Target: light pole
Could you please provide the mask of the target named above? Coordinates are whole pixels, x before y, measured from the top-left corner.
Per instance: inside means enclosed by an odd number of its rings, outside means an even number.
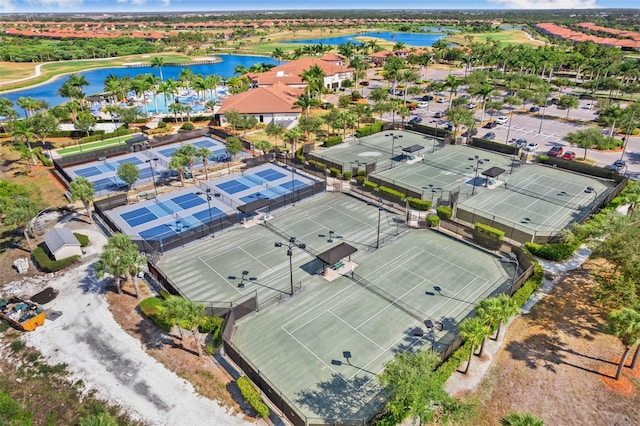
[[[303,243],[298,243],[295,237],[290,237],[286,244],[287,248],[287,252],[286,253],[289,258],[290,276],[290,295],[293,296],[294,292],[293,279],[292,258],[293,254],[292,249],[293,247],[297,247],[304,250],[307,246]],[[282,247],[284,243],[280,242],[275,242],[273,247]]]
[[[482,159],[477,155],[473,156],[475,157],[469,157],[468,160],[470,161],[474,161],[476,162],[475,169],[475,176],[473,182],[472,196],[475,194],[475,190],[477,178],[478,178],[479,170],[479,165],[481,165],[485,163],[491,161],[488,159]]]
[[[519,269],[519,261],[517,255],[513,252],[509,252],[507,257],[502,256],[500,260],[503,262],[508,263],[513,263],[516,265],[510,288],[509,295],[511,296],[513,292],[513,287],[517,278],[517,276]]]
[[[397,135],[393,133],[389,133],[384,135],[392,138],[391,158],[391,167],[392,169],[394,164],[393,162],[394,156],[395,140],[403,137],[403,135]]]
[[[151,162],[154,161],[158,161],[158,158],[151,158],[153,159],[145,160],[145,163],[148,163],[151,171],[152,176],[152,180],[154,188],[155,196],[157,200],[157,189],[154,176],[154,171]]]
[[[194,193],[197,195],[206,195],[209,217],[210,221],[209,222],[209,227],[210,233],[213,237],[212,226],[212,219],[210,203],[211,199],[212,199],[210,195],[211,189],[207,187],[206,192],[207,193],[199,192]]]
[[[623,143],[623,147],[621,155],[620,160],[623,160],[627,148],[628,142],[633,124],[634,122],[636,110],[634,110],[631,117]]]
[[[378,249],[379,248],[380,236],[381,216],[382,206],[383,208],[382,199],[378,198],[376,202],[377,203],[370,203],[374,205],[378,208],[378,217],[377,228],[376,249]]]
[[[593,187],[589,186],[583,191],[588,194],[594,193],[595,194],[594,197],[592,204],[591,210],[593,211],[594,208],[597,200],[598,196],[597,190]]]
[[[505,144],[508,143],[510,131],[510,128],[512,123],[513,113],[513,108],[510,112],[510,115],[508,128],[505,141]]]
[[[541,132],[544,118],[546,107],[546,101],[542,109],[542,113],[540,116],[540,124],[538,132],[539,135]]]

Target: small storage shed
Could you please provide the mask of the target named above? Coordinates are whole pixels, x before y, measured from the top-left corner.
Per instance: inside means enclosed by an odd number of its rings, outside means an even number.
[[[69,229],[65,228],[53,228],[44,235],[43,239],[53,257],[57,260],[77,255],[82,256],[81,244]]]

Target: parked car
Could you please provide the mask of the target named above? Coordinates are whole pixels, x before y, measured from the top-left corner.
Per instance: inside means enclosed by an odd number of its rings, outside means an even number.
[[[496,121],[488,121],[483,127],[488,129],[492,129],[496,127],[498,125]]]
[[[439,97],[441,98],[438,98],[436,102],[439,103],[443,103],[445,102],[445,98],[443,97]]]
[[[548,151],[548,155],[558,157],[563,155],[564,151],[562,146],[554,146]]]
[[[429,103],[427,102],[418,102],[417,107],[418,108],[427,108],[429,105]]]
[[[508,117],[506,116],[500,116],[496,118],[495,122],[498,124],[506,124],[508,121]]]
[[[461,97],[468,100],[472,98],[471,97],[469,94],[463,94]]]
[[[532,106],[531,108],[530,106],[529,112],[536,113],[540,111],[540,107],[536,106]]]
[[[493,132],[488,132],[483,135],[482,139],[490,140],[494,140],[496,136],[497,135]]]
[[[568,160],[573,160],[577,157],[576,156],[575,152],[571,151],[566,151],[562,156],[563,159]]]
[[[365,86],[369,86],[370,82],[368,81],[362,81],[361,80],[360,85]]]
[[[535,152],[539,146],[538,143],[532,142],[530,143],[528,143],[524,148],[525,151],[530,152]]]
[[[421,100],[424,101],[432,101],[434,98],[434,96],[430,95],[426,95],[422,96]]]
[[[475,103],[469,103],[465,106],[469,109],[475,109],[477,106],[477,104]]]
[[[588,103],[586,104],[585,104],[583,108],[589,110],[593,109],[593,105],[592,103]]]
[[[527,140],[523,138],[520,138],[515,140],[514,145],[521,148],[527,145]]]
[[[444,129],[448,131],[452,131],[454,126],[453,127],[453,123],[449,122],[447,122],[444,127]]]
[[[612,170],[619,171],[623,170],[626,166],[626,161],[624,160],[617,160],[612,164],[605,167],[606,168]]]
[[[469,129],[463,133],[462,134],[461,136],[466,137],[470,137],[474,136],[478,134],[478,129],[474,127],[474,128]]]
[[[418,116],[416,116],[412,118],[407,122],[410,124],[417,124],[422,122],[422,118]]]
[[[434,114],[434,118],[443,118],[445,116],[444,111],[438,111]]]

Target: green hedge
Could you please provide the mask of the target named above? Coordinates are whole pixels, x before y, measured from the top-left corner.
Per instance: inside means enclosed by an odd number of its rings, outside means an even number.
[[[222,342],[221,334],[224,321],[223,317],[208,316],[204,316],[201,321],[198,328],[201,333],[207,333],[212,334],[213,340],[216,346],[219,346]]]
[[[418,198],[412,197],[407,197],[407,201],[408,201],[410,207],[419,210],[426,211],[431,210],[432,204],[433,203],[429,200],[423,200]]]
[[[350,181],[352,177],[352,172],[350,171],[345,171],[343,174],[343,180],[348,181]]]
[[[193,123],[189,122],[184,122],[186,123],[183,123],[179,130],[179,131],[183,132],[190,131],[194,130],[195,127]]]
[[[319,170],[323,171],[327,169],[327,165],[324,163],[314,160],[309,160],[308,162],[310,166],[312,166],[318,170]]]
[[[32,254],[35,261],[38,266],[42,271],[47,272],[55,272],[63,269],[71,265],[79,260],[81,256],[73,256],[66,258],[58,260],[51,260],[47,254],[42,247],[37,247]]]
[[[330,173],[331,177],[337,178],[340,174],[341,171],[337,168],[333,167],[330,168]]]
[[[479,222],[474,224],[474,229],[478,232],[499,240],[501,241],[504,238],[505,232],[501,230]]]
[[[37,148],[33,149],[33,151],[34,155],[35,154],[38,159],[44,166],[49,167],[53,166],[53,161],[49,158],[44,155],[41,148]]]
[[[436,227],[438,226],[440,222],[440,218],[436,215],[429,215],[427,218],[427,223],[429,227]]]
[[[449,220],[452,216],[452,208],[448,206],[440,206],[436,209],[436,213],[440,219],[445,220]]]
[[[258,416],[265,418],[269,417],[270,411],[266,404],[262,400],[260,394],[248,377],[242,376],[237,380],[237,384],[240,391],[243,397],[251,406],[256,412]]]
[[[473,237],[474,241],[480,245],[486,248],[494,250],[500,249],[504,235],[504,231],[479,222],[474,225]]]
[[[378,189],[380,192],[397,201],[404,201],[406,197],[406,194],[391,188],[389,188],[385,186],[379,185]]]
[[[524,244],[531,254],[548,260],[557,261],[567,259],[573,255],[580,245],[580,242],[577,241],[571,244],[561,243],[555,243],[541,244],[530,242]]]
[[[341,137],[337,136],[336,137],[332,137],[328,138],[324,141],[324,145],[325,147],[329,147],[337,145],[343,143],[343,141]]]
[[[523,306],[524,304],[530,297],[538,288],[542,282],[543,274],[543,270],[541,266],[536,262],[534,262],[534,274],[526,281],[522,287],[515,292],[512,298],[519,306]]]
[[[356,137],[359,138],[373,134],[381,132],[383,128],[383,124],[381,123],[374,123],[374,124],[360,128],[356,130]]]
[[[73,234],[81,245],[81,247],[85,247],[89,245],[89,237],[86,235],[78,233],[73,233]]]
[[[379,188],[378,184],[371,181],[364,180],[363,185],[364,187],[373,191],[377,191]]]
[[[169,332],[173,324],[165,318],[162,314],[163,309],[162,303],[162,299],[155,297],[150,297],[140,302],[138,306],[143,314],[149,318],[159,327],[163,330]]]

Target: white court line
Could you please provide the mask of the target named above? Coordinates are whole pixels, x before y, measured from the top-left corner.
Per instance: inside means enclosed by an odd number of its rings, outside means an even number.
[[[263,266],[269,271],[272,271],[272,269],[266,265],[254,256],[252,255],[248,252],[241,246],[238,246],[238,250],[239,249],[245,253],[247,255],[252,258],[258,263]]]
[[[356,328],[355,328],[350,324],[343,320],[340,316],[336,315],[333,311],[329,310],[325,311],[332,315],[340,321],[356,332],[379,348],[379,349],[384,350],[384,348],[379,345],[369,337],[362,333]]]

